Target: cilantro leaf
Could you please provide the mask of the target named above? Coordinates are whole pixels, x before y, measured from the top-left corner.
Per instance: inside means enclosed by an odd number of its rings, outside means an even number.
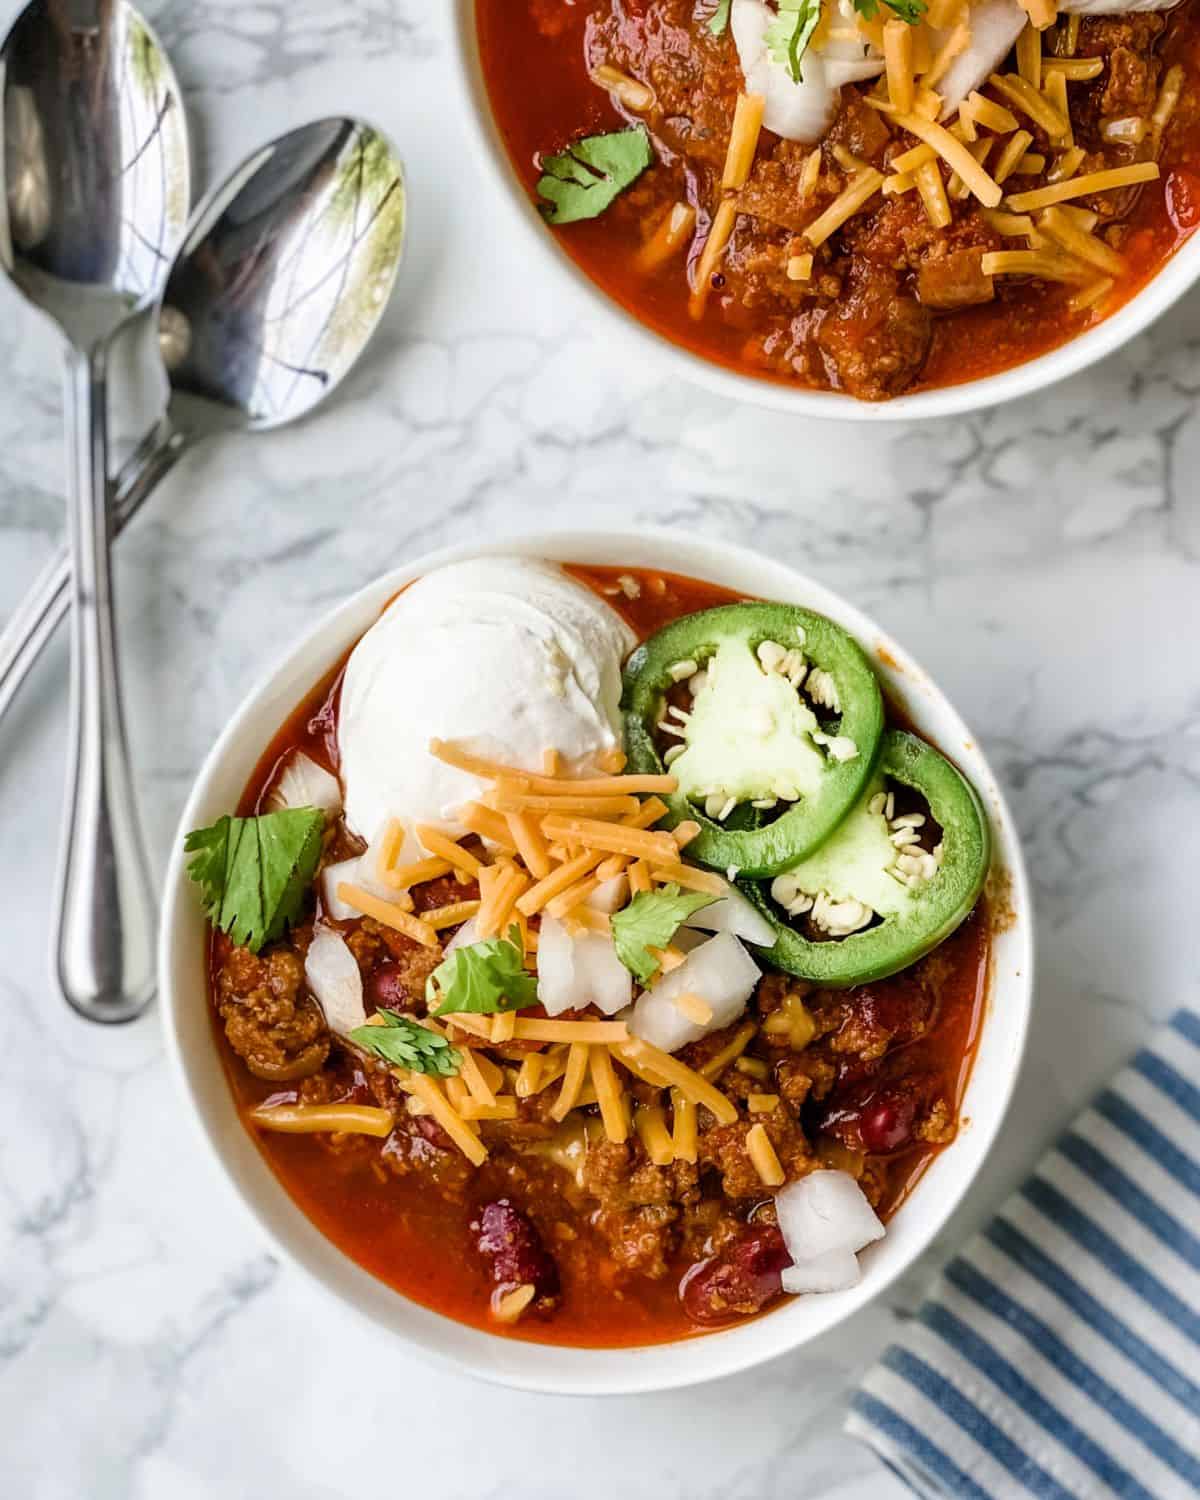
[[[432,974],[427,982],[426,995],[428,1005],[440,1002],[431,1013],[436,1016],[457,1013],[490,1014],[521,1009],[537,1003],[537,980],[524,969],[524,955],[518,929],[514,925],[508,939],[488,939],[456,948]]]
[[[910,25],[918,25],[927,10],[926,0],[883,0],[883,2],[896,16]],[[878,14],[880,0],[853,0],[855,10],[867,20],[873,20]]]
[[[391,1064],[415,1072],[444,1077],[456,1076],[462,1064],[461,1053],[449,1043],[445,1037],[394,1010],[382,1009],[376,1013],[383,1018],[383,1023],[358,1027],[349,1033],[349,1039],[363,1049]]]
[[[767,29],[765,39],[771,55],[775,61],[785,64],[793,82],[802,83],[801,59],[819,22],[821,13],[821,0],[779,0],[778,13]]]
[[[562,153],[543,158],[544,173],[537,183],[537,194],[548,202],[540,208],[549,223],[557,226],[597,217],[652,164],[654,158],[648,134],[642,127],[633,127],[622,131],[582,138]]]
[[[325,814],[317,807],[282,810],[251,818],[223,817],[212,826],[188,833],[184,850],[193,856],[188,865],[188,875],[199,887],[204,908],[212,924],[229,935],[236,944],[256,953],[267,943],[276,939],[302,914],[305,893],[315,875],[321,852]]]
[[[683,891],[673,882],[655,891],[638,893],[626,907],[611,916],[611,929],[617,954],[621,962],[643,985],[653,978],[660,966],[659,961],[649,950],[666,948],[672,940],[682,922],[693,913],[712,903],[717,897],[701,892]]]
[[[731,0],[718,0],[717,10],[708,22],[708,29],[713,36],[720,36],[724,34],[728,26],[730,18]]]
[[[893,11],[896,16],[910,25],[914,26],[920,23],[927,10],[927,5],[924,0],[883,0],[889,9]]]

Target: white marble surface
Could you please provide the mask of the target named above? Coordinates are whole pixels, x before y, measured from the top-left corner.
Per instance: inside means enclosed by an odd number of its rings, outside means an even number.
[[[897,1500],[902,1486],[837,1431],[847,1391],[914,1307],[933,1268],[1032,1160],[1051,1131],[1200,974],[1192,842],[1200,831],[1200,502],[1200,292],[1120,357],[1034,400],[960,421],[863,429],[801,421],[729,404],[635,366],[523,262],[463,141],[432,139],[450,61],[444,0],[159,1],[148,7],[173,52],[195,112],[205,183],[269,131],[328,109],[360,108],[402,142],[412,177],[413,251],[390,325],[337,407],[304,429],[212,447],[185,462],[119,548],[120,613],[130,724],[148,832],[159,867],[199,760],[254,676],[308,618],[391,562],[441,543],[547,524],[670,524],[769,548],[857,598],[929,664],[975,727],[1007,785],[1025,835],[1042,919],[1038,1000],[1030,1055],[1000,1151],[935,1250],[880,1304],[802,1355],[690,1394],[574,1404],[490,1390],[418,1365],[401,1349],[355,1324],[267,1254],[201,1158],[166,1075],[155,1017],[114,1035],[74,1022],[50,992],[47,955],[66,718],[66,660],[59,641],[0,732],[0,1493],[24,1500],[232,1500],[281,1494],[300,1500],[419,1488],[426,1500],[493,1497],[581,1495],[734,1500]],[[63,467],[54,341],[6,294],[0,302],[0,615],[10,609],[61,533]],[[531,1470],[515,1437],[536,1431],[539,1459]]]

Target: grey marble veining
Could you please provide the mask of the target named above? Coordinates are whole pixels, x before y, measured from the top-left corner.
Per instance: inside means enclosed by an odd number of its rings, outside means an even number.
[[[528,264],[445,101],[449,51],[444,0],[373,0],[352,4],[164,0],[150,7],[195,105],[203,181],[210,182],[267,133],[348,105],[371,115],[400,141],[412,176],[413,248],[393,317],[335,408],[305,427],[193,453],[119,545],[120,618],[130,723],[148,833],[159,865],[200,759],[251,682],[314,615],[394,561],[445,542],[545,526],[671,524],[760,546],[849,593],[913,648],[957,701],[1005,780],[1026,840],[1042,920],[1038,1001],[1029,1058],[998,1152],[937,1245],[880,1303],[802,1354],[696,1392],[603,1403],[554,1401],[490,1390],[420,1366],[273,1261],[201,1156],[167,1080],[155,1018],[112,1035],[70,1018],[47,988],[47,948],[62,785],[67,662],[58,642],[0,732],[0,1493],[28,1500],[239,1500],[277,1494],[312,1500],[418,1485],[433,1500],[487,1497],[557,1500],[571,1474],[581,1495],[730,1500],[898,1500],[902,1488],[836,1430],[848,1389],[914,1307],[933,1268],[1033,1160],[1047,1137],[1159,1016],[1197,988],[1200,960],[1192,842],[1200,832],[1200,412],[1200,293],[1100,368],[1026,402],[956,421],[849,428],[738,407],[643,368]],[[6,297],[0,319],[0,615],[11,609],[61,533],[63,464],[54,339]],[[540,1461],[532,1474],[511,1436],[537,1427]]]

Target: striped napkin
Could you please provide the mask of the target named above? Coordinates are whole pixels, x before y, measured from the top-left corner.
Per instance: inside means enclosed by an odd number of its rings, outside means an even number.
[[[921,1496],[977,1500],[1179,1500],[1200,1495],[1200,1012],[1181,1009],[1064,1135],[1027,1182],[941,1276],[904,1338],[889,1348],[853,1398],[847,1425]]]

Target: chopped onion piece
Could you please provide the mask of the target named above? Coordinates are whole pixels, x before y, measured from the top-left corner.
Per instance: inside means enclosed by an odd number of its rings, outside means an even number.
[[[629,892],[628,880],[625,875],[620,874],[601,884],[586,901],[585,905],[592,909],[608,914],[614,913],[627,903]]]
[[[782,1188],[775,1197],[779,1226],[789,1252],[797,1264],[814,1261],[838,1252],[853,1254],[884,1235],[884,1228],[855,1179],[846,1172],[834,1170],[818,1170]]]
[[[592,1003],[609,1017],[628,1006],[632,998],[632,976],[620,961],[610,935],[585,930],[572,933],[563,922],[543,915],[538,940],[538,998],[549,1016],[557,1016],[569,1009],[583,1008]]]
[[[338,778],[302,751],[295,751],[288,756],[267,798],[269,810],[297,809],[311,807],[319,808],[331,820],[341,812],[343,804],[341,787]]]
[[[792,141],[811,142],[818,140],[835,117],[842,85],[875,77],[884,70],[884,61],[865,40],[856,34],[851,0],[840,0],[830,7],[833,23],[826,41],[809,45],[803,56],[802,80],[793,80],[788,64],[778,60],[767,36],[776,21],[776,10],[762,0],[733,0],[730,24],[747,91],[762,94],[765,102],[764,124],[767,129]]]
[[[849,1251],[833,1251],[828,1254],[785,1268],[782,1274],[783,1291],[793,1294],[822,1293],[847,1289],[857,1284],[862,1277],[856,1253]]]
[[[699,945],[676,969],[658,979],[652,988],[638,998],[630,1022],[631,1032],[665,1051],[674,1052],[709,1033],[724,1028],[741,1016],[760,976],[758,966],[734,936],[724,932]],[[695,994],[711,1007],[712,1019],[705,1025],[691,1021],[674,1005],[675,996]]]
[[[997,71],[1028,21],[1028,14],[1016,0],[979,0],[970,9],[970,32],[966,48],[953,59],[936,88],[942,100],[941,120],[950,118],[971,91],[983,86],[991,73]],[[935,48],[943,45],[950,33],[946,31],[934,33],[933,43]]]
[[[362,976],[353,954],[340,934],[328,927],[318,927],[307,953],[305,961],[305,976],[309,988],[321,1007],[330,1030],[343,1035],[366,1023]]]
[[[362,913],[342,900],[337,893],[339,885],[343,883],[357,884],[360,859],[356,857],[325,867],[321,874],[321,890],[324,912],[333,921],[349,921],[357,919]]]
[[[473,916],[460,926],[445,946],[445,953],[448,955],[459,947],[467,946],[477,941],[477,925],[476,920]]]
[[[777,933],[772,926],[734,886],[728,885],[726,895],[693,913],[685,919],[683,926],[714,933],[727,932],[754,945],[770,949],[777,940]]]

